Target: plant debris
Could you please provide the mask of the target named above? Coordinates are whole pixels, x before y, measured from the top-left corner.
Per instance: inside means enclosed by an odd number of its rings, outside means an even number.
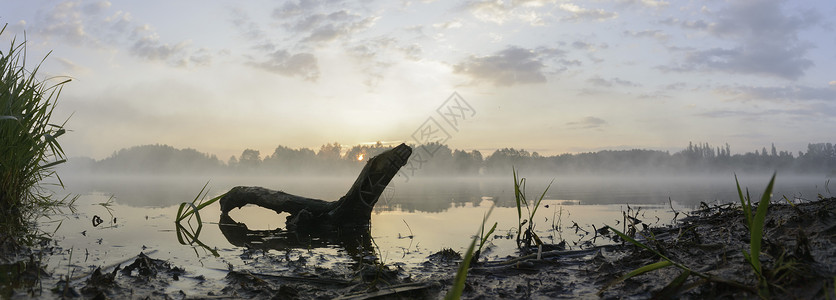
[[[704,206],[666,227],[637,228],[633,237],[669,258],[697,272],[710,275],[715,280],[706,280],[672,267],[656,269],[608,286],[616,279],[642,266],[660,262],[659,257],[651,251],[622,241],[610,230],[596,230],[599,238],[612,238],[617,244],[573,250],[544,250],[539,256],[535,254],[481,262],[470,270],[462,295],[463,299],[504,298],[678,298],[691,299],[714,298],[758,298],[758,279],[743,254],[749,247],[749,233],[743,212],[738,205]],[[222,279],[208,279],[201,274],[192,274],[166,261],[141,253],[123,268],[119,266],[101,267],[83,276],[60,281],[48,292],[40,294],[14,289],[18,294],[6,292],[6,296],[54,297],[79,296],[99,299],[140,298],[192,299],[201,298],[306,299],[340,298],[345,299],[439,299],[450,289],[462,255],[451,249],[445,249],[427,257],[427,261],[409,275],[397,264],[358,262],[337,264],[330,268],[318,268],[315,257],[291,259],[274,258],[259,264],[274,264],[275,273],[268,274],[245,271],[222,270],[227,275]],[[771,297],[805,299],[834,298],[834,280],[836,266],[836,197],[798,204],[771,204],[765,219],[760,259]],[[5,268],[18,276],[50,276],[27,264],[13,264],[22,268]],[[192,284],[182,290],[175,282],[185,280]]]

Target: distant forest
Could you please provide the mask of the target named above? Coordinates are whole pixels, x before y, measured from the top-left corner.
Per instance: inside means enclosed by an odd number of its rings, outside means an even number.
[[[507,176],[511,171],[512,166],[526,174],[571,175],[641,174],[653,175],[713,173],[717,172],[762,173],[776,170],[801,174],[813,174],[836,175],[836,149],[832,143],[810,143],[806,152],[800,151],[796,154],[771,148],[742,154],[732,154],[728,144],[716,148],[706,143],[698,144],[691,143],[679,152],[637,149],[631,150],[607,150],[595,152],[546,156],[520,149],[508,148],[498,149],[486,157],[478,151],[454,150],[443,144],[412,145],[414,153],[409,164],[401,170],[410,176]],[[232,156],[224,161],[215,156],[192,149],[179,149],[166,145],[145,145],[119,150],[106,159],[72,158],[65,168],[76,172],[138,174],[249,174],[289,176],[312,175],[346,176],[356,174],[362,167],[367,159],[393,147],[379,143],[372,145],[356,145],[344,151],[344,146],[336,143],[322,145],[318,151],[307,148],[295,149],[279,145],[272,153],[264,155],[257,150],[246,149],[238,156]]]

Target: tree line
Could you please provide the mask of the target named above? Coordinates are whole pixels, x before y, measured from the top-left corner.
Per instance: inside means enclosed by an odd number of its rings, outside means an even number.
[[[836,149],[832,143],[810,143],[806,152],[800,151],[796,154],[786,151],[779,151],[773,146],[740,154],[731,154],[730,145],[712,146],[707,143],[697,144],[691,143],[679,152],[640,149],[626,150],[614,150],[545,156],[522,149],[504,148],[496,150],[485,158],[481,152],[452,149],[443,144],[432,143],[425,145],[412,145],[414,152],[409,164],[402,169],[410,174],[441,176],[507,176],[513,166],[527,174],[567,175],[642,174],[694,174],[718,172],[771,172],[775,170],[805,174],[836,175]],[[327,175],[340,176],[356,174],[369,158],[395,146],[379,143],[347,147],[336,142],[322,145],[317,152],[308,148],[292,148],[280,145],[271,153],[265,154],[253,149],[245,149],[239,156],[232,156],[223,162],[216,156],[188,148],[179,149],[166,145],[145,145],[122,149],[101,160],[79,158],[70,160],[69,165],[76,171],[136,174],[170,174],[205,173],[279,175]]]

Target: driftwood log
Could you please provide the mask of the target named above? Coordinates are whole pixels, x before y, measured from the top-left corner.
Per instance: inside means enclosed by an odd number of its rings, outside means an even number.
[[[292,230],[315,231],[353,229],[369,225],[372,209],[390,181],[406,163],[412,152],[411,148],[403,143],[396,147],[379,154],[368,161],[347,193],[337,201],[331,202],[322,200],[303,197],[259,187],[233,187],[220,201],[222,216],[227,216],[230,210],[252,204],[273,210],[279,213],[285,212],[290,214],[286,221],[287,229]]]

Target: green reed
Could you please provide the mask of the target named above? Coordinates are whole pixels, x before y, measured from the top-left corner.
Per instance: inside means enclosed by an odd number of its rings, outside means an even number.
[[[750,238],[750,251],[743,250],[743,256],[750,265],[758,279],[758,284],[756,288],[734,281],[722,278],[706,273],[696,271],[666,256],[657,250],[609,226],[608,227],[622,239],[635,245],[650,251],[660,258],[660,261],[640,267],[624,275],[609,283],[599,291],[599,295],[605,290],[614,285],[630,278],[652,271],[670,266],[674,266],[682,270],[682,273],[666,286],[660,293],[672,296],[678,291],[689,276],[694,275],[702,278],[701,283],[710,282],[722,283],[755,293],[764,298],[769,298],[769,283],[762,269],[759,258],[766,214],[770,201],[776,175],[774,173],[757,207],[756,213],[752,215],[751,199],[747,190],[745,198],[736,176],[735,179],[745,222],[749,230]],[[776,265],[776,270],[792,268],[793,262],[787,262],[779,261]]]
[[[488,237],[495,230],[496,222],[486,235],[485,232],[485,225],[494,207],[493,205],[484,216],[479,230],[478,234],[474,236],[467,250],[454,279],[454,284],[445,296],[445,300],[460,299],[465,287],[466,279],[471,262],[473,259],[477,241],[481,241],[481,245],[485,243]],[[478,246],[481,250],[482,245]]]
[[[62,199],[54,198],[52,193],[40,184],[46,179],[54,177],[59,181],[53,184],[63,187],[63,184],[53,168],[66,161],[63,150],[57,139],[66,133],[63,124],[57,125],[51,122],[53,112],[63,85],[71,80],[66,79],[53,84],[54,78],[39,80],[36,74],[46,57],[31,70],[26,68],[26,42],[19,42],[13,38],[7,51],[0,50],[0,142],[0,211],[5,216],[0,223],[0,233],[7,234],[17,242],[32,243],[34,222],[40,216],[63,205],[71,204],[75,198],[68,200],[69,196]],[[5,31],[6,25],[0,31],[0,36]]]
[[[538,246],[542,244],[541,241],[534,231],[535,222],[534,221],[534,217],[545,195],[553,183],[554,180],[548,185],[539,198],[529,201],[526,197],[526,178],[518,178],[518,175],[515,169],[512,169],[513,173],[514,183],[515,202],[518,215],[518,228],[516,241],[519,249],[526,249],[531,246],[533,240]],[[525,217],[528,219],[523,219],[523,214],[522,210],[523,206],[526,211]],[[523,231],[523,226],[527,225],[526,231]]]

